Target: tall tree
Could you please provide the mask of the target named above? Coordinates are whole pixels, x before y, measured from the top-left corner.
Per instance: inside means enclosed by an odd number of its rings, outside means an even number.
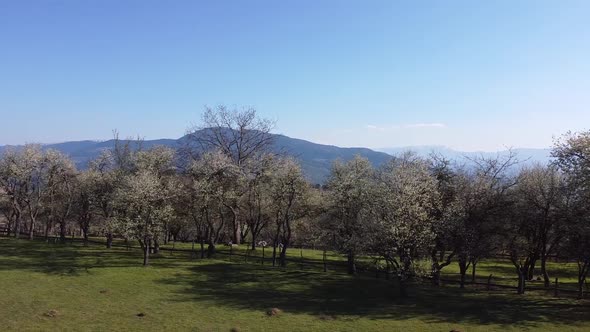
[[[200,153],[216,150],[220,152],[229,158],[243,173],[247,173],[246,167],[252,167],[256,160],[263,161],[262,155],[269,152],[275,138],[271,133],[275,122],[258,117],[256,110],[251,108],[237,109],[230,109],[225,106],[221,105],[214,108],[206,107],[202,117],[202,123],[190,129],[185,137],[184,154],[192,160],[196,159]],[[232,225],[233,229],[232,239],[233,243],[238,244],[242,241],[242,227],[239,206],[235,205],[231,210],[236,214]]]

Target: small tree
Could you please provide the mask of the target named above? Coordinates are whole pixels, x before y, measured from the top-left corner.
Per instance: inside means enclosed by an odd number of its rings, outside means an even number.
[[[375,181],[375,171],[369,161],[357,155],[355,158],[345,163],[338,161],[334,163],[327,185],[328,191],[327,197],[328,201],[327,216],[324,226],[332,237],[336,248],[341,252],[347,255],[348,263],[348,274],[356,274],[356,256],[364,252],[370,247],[369,242],[373,235],[370,230],[371,222],[375,219],[374,214],[376,212],[377,196]]]
[[[400,287],[400,296],[406,296],[405,282],[413,275],[414,263],[417,259],[425,256],[434,245],[435,235],[432,231],[436,208],[439,201],[436,180],[429,172],[428,165],[425,161],[410,154],[406,154],[401,157],[393,159],[380,173],[381,194],[377,234],[374,248],[394,269],[397,274]]]
[[[60,239],[63,244],[65,241],[68,221],[72,212],[75,198],[75,193],[78,183],[76,176],[76,170],[71,160],[63,154],[54,150],[48,150],[45,154],[44,158],[45,166],[45,194],[43,198],[43,206],[46,219],[45,237],[48,238],[50,232],[55,222],[60,225]]]
[[[270,208],[275,219],[276,230],[274,243],[273,262],[276,257],[276,248],[278,243],[281,243],[280,252],[280,266],[286,266],[286,253],[291,244],[293,228],[293,221],[307,214],[305,207],[309,188],[299,166],[293,159],[287,158],[285,159],[279,159],[274,168],[271,176],[270,191],[270,195],[273,203]]]
[[[45,180],[42,173],[43,163],[43,153],[38,145],[27,145],[20,150],[12,149],[5,152],[0,160],[0,184],[4,192],[9,198],[12,218],[14,225],[14,231],[15,237],[19,237],[22,231],[22,222],[24,217],[29,217],[29,236],[32,240],[34,236],[35,223],[38,215],[42,207],[42,195],[45,188],[43,181]]]
[[[136,174],[127,176],[123,184],[116,192],[116,211],[115,218],[119,232],[137,240],[140,244],[143,252],[143,266],[149,265],[149,256],[151,247],[161,234],[163,230],[164,224],[171,216],[173,212],[171,207],[167,202],[169,197],[166,189],[155,174],[146,170],[142,170]]]
[[[219,151],[212,151],[204,154],[201,159],[194,161],[190,170],[190,174],[192,183],[192,190],[201,202],[199,206],[199,212],[193,212],[194,216],[200,215],[206,226],[206,233],[208,248],[208,257],[215,255],[215,247],[220,239],[223,228],[229,224],[229,217],[233,222],[237,217],[236,207],[238,194],[236,192],[241,186],[240,184],[243,179],[242,174],[237,166],[225,155]]]
[[[541,260],[541,274],[543,275],[545,287],[551,286],[546,264],[548,257],[555,252],[564,235],[567,228],[567,219],[565,214],[567,199],[565,190],[566,185],[563,177],[556,168],[537,165],[522,170],[518,178],[518,183],[513,193],[513,198],[515,202],[514,211],[513,226],[510,230],[516,243],[511,248],[514,255],[520,255],[515,250],[519,249],[529,256],[523,267],[527,270],[525,277],[529,281],[532,277],[532,270],[537,259]],[[515,239],[516,234],[521,239]]]

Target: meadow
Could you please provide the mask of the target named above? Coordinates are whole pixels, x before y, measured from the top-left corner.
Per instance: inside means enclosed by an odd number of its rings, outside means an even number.
[[[155,256],[148,267],[141,267],[141,252],[136,249],[127,250],[123,247],[106,248],[102,245],[92,244],[87,247],[78,242],[62,244],[0,238],[0,305],[3,309],[0,324],[6,331],[60,330],[71,331],[137,330],[156,331],[170,330],[189,331],[479,331],[590,331],[590,301],[568,296],[554,297],[545,292],[529,292],[518,296],[513,290],[499,289],[486,290],[468,286],[463,291],[451,282],[437,288],[426,282],[414,282],[409,287],[409,298],[399,298],[395,281],[367,273],[351,276],[331,267],[326,273],[318,266],[308,267],[292,262],[285,268],[276,268],[252,258],[247,261],[242,257],[219,254],[216,259],[193,259],[185,252],[162,251]],[[492,273],[510,282],[509,267],[505,263],[481,262],[477,269],[484,275]],[[560,267],[558,274],[567,282],[572,278],[571,266],[553,263]],[[304,257],[321,260],[321,252],[309,249],[303,252]],[[292,260],[301,255],[300,250],[292,250]],[[448,266],[448,276],[452,278],[454,267]],[[330,259],[338,261],[338,254],[330,253]],[[267,314],[271,308],[279,309],[274,315]]]

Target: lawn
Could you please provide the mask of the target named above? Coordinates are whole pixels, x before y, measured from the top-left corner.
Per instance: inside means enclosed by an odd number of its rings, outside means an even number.
[[[324,273],[320,270],[300,270],[297,263],[283,269],[237,260],[230,262],[226,259],[191,260],[186,253],[163,252],[153,259],[151,267],[141,267],[141,253],[136,249],[129,251],[119,247],[108,250],[98,244],[85,247],[78,243],[64,245],[34,241],[0,238],[0,326],[6,331],[55,330],[79,330],[220,331],[392,331],[521,331],[585,331],[590,330],[590,301],[570,298],[555,298],[532,292],[522,296],[500,290],[488,291],[469,289],[461,291],[455,285],[435,288],[427,284],[411,284],[407,299],[398,298],[395,282],[368,275],[353,277],[335,271]],[[266,312],[271,308],[279,308],[283,313],[269,317]],[[482,273],[487,271],[484,263]]]

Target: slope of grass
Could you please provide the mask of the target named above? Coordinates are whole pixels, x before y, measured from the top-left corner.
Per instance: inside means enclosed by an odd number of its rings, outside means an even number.
[[[79,244],[64,245],[0,238],[0,306],[3,310],[0,325],[4,331],[57,330],[73,331],[136,330],[159,331],[229,331],[234,328],[240,331],[448,331],[455,329],[464,331],[523,330],[548,331],[590,331],[590,303],[586,301],[547,297],[533,293],[521,296],[501,291],[484,292],[467,289],[462,291],[454,287],[434,288],[428,285],[414,284],[409,286],[410,298],[400,299],[395,282],[367,276],[351,277],[340,273],[298,269],[297,264],[281,269],[239,261],[215,260],[192,260],[184,253],[164,252],[153,259],[151,267],[141,268],[141,253],[137,250],[127,251],[123,248],[106,249],[97,245],[83,247]],[[280,315],[271,317],[265,312],[273,306],[283,311]]]

